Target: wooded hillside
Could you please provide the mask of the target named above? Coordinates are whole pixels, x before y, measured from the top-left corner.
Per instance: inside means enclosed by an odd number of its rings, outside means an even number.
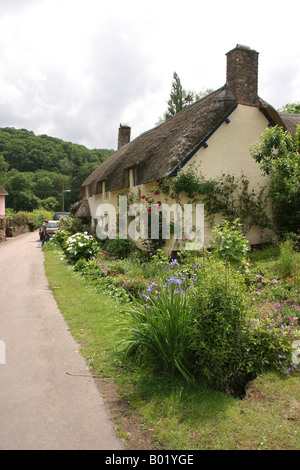
[[[81,184],[90,173],[114,151],[107,149],[89,149],[83,146],[45,135],[36,136],[33,132],[25,129],[5,128],[0,128],[0,183],[9,194],[6,199],[6,207],[17,211],[21,210],[30,211],[42,206],[45,210],[69,210],[71,204],[79,200]]]

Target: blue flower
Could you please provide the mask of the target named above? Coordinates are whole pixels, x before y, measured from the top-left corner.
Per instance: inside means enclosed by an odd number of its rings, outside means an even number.
[[[146,301],[147,301],[151,298],[150,297],[143,294],[141,294],[142,299]]]

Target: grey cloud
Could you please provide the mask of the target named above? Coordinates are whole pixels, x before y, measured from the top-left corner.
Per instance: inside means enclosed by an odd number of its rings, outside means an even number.
[[[48,68],[45,63],[41,66],[37,65],[39,73],[34,79],[29,79],[17,68],[18,77],[14,76],[16,70],[11,70],[7,79],[17,84],[20,95],[17,103],[7,103],[0,117],[0,126],[6,126],[23,127],[31,130],[48,128],[51,135],[92,147],[99,147],[116,148],[118,126],[126,112],[126,108],[138,100],[142,100],[147,92],[152,86],[148,71],[150,63],[148,59],[139,48],[134,35],[128,35],[126,27],[119,24],[111,24],[106,32],[93,37],[88,52],[89,64],[78,76],[74,76],[67,70]],[[86,87],[85,78],[89,82]]]

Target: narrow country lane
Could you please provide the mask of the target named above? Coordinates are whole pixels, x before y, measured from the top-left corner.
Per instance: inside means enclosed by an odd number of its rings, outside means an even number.
[[[123,450],[122,443],[117,439],[107,411],[93,379],[89,377],[67,375],[68,371],[87,374],[86,363],[78,351],[79,347],[71,335],[61,313],[58,309],[48,285],[43,266],[44,257],[38,238],[38,232],[23,234],[0,244],[0,450]]]

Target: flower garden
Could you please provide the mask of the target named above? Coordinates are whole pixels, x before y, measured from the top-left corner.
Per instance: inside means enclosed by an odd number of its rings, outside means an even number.
[[[95,287],[113,298],[117,302],[120,319],[124,325],[122,338],[118,346],[122,360],[147,368],[153,373],[173,377],[181,377],[189,383],[202,383],[214,390],[235,396],[242,396],[247,383],[268,370],[287,375],[297,373],[298,362],[296,346],[300,336],[299,326],[300,296],[300,260],[297,243],[289,237],[279,244],[251,254],[237,222],[215,227],[211,250],[194,251],[184,250],[178,254],[177,259],[169,260],[160,249],[152,256],[138,249],[127,240],[110,240],[102,243],[86,232],[71,233],[63,229],[54,236],[48,246],[54,245],[62,250],[66,261],[78,275],[83,276]]]

